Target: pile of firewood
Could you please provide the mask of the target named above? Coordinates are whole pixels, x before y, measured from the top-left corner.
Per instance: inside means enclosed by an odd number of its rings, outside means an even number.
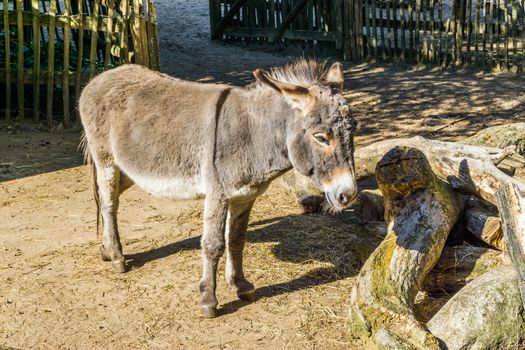
[[[366,346],[383,349],[471,349],[519,348],[525,340],[525,184],[521,178],[525,173],[525,122],[487,129],[462,143],[436,141],[419,137],[381,141],[355,151],[356,177],[360,180],[375,178],[378,189],[362,191],[353,208],[363,222],[383,220],[381,242],[361,240],[354,249],[360,251],[364,264],[351,291],[349,317],[349,328],[352,337],[362,340]],[[315,211],[322,207],[322,198],[299,174],[291,173],[284,177],[285,184],[295,192],[306,211]],[[453,296],[428,320],[421,319],[415,309],[415,299],[418,292],[438,290]],[[457,246],[445,246],[446,241]]]

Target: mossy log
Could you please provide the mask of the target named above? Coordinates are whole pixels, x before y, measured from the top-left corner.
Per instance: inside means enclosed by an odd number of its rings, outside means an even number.
[[[524,310],[522,304],[515,271],[511,266],[493,270],[479,277],[464,287],[447,302],[427,324],[429,330],[444,344],[443,348],[451,350],[468,349],[486,350],[493,349],[523,349],[525,334],[525,327]]]
[[[385,220],[388,224],[387,235],[377,249],[371,254],[358,275],[356,284],[352,290],[349,323],[352,336],[374,344],[377,348],[420,349],[439,349],[438,341],[415,317],[413,309],[414,299],[425,278],[440,256],[448,234],[460,214],[461,208],[461,199],[448,185],[435,176],[425,155],[417,149],[404,147],[395,147],[386,154],[377,165],[376,177],[385,202]]]

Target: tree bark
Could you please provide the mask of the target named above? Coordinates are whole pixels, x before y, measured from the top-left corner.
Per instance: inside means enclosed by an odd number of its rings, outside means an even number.
[[[376,177],[385,201],[385,219],[388,224],[387,236],[366,261],[357,278],[356,284],[351,292],[350,325],[352,336],[373,343],[380,348],[389,347],[404,349],[439,349],[438,340],[416,319],[413,309],[414,299],[425,278],[440,256],[448,234],[460,214],[461,206],[461,199],[449,186],[434,175],[428,161],[422,152],[414,148],[396,147],[384,156],[377,166]]]
[[[444,344],[446,349],[452,350],[467,349],[521,349],[520,343],[525,339],[525,323],[523,310],[516,274],[511,266],[499,269],[493,270],[477,278],[462,289],[447,302],[427,324],[430,331]]]
[[[503,223],[503,230],[507,249],[514,267],[516,270],[518,278],[520,282],[520,287],[523,305],[525,309],[525,199],[522,192],[516,185],[511,184],[507,184],[499,189],[496,195],[497,199],[497,204]]]

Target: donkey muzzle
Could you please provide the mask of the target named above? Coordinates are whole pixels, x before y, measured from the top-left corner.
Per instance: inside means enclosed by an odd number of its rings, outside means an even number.
[[[327,183],[322,184],[322,186],[329,204],[336,209],[341,210],[347,207],[356,199],[358,192],[357,184],[355,179],[350,173],[345,173],[331,179],[331,181]]]

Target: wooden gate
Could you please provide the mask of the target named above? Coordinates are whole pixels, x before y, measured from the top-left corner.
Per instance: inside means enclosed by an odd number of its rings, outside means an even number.
[[[337,50],[342,48],[342,0],[210,0],[210,15],[212,38],[240,38],[275,43],[290,41],[308,41],[314,43],[325,42],[332,43]]]

